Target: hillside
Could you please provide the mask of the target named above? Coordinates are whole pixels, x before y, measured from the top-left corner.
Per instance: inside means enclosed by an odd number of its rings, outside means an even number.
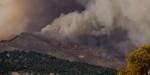
[[[9,51],[1,52],[0,55],[0,72],[4,72],[6,73],[12,71],[21,71],[37,73],[55,73],[61,75],[115,75],[115,70],[113,69],[101,67],[91,65],[83,63],[68,61],[56,58],[56,57],[51,56],[43,54],[30,51],[29,52],[21,51],[15,50],[17,51]]]
[[[0,46],[0,52],[7,51],[12,51],[16,49],[23,51],[32,51],[46,54],[54,56],[58,58],[67,60],[74,61],[85,62],[90,64],[102,66],[109,67],[115,67],[122,66],[122,62],[117,62],[123,59],[122,57],[117,55],[118,54],[120,54],[116,52],[111,54],[115,54],[113,56],[114,59],[110,59],[112,58],[111,55],[107,55],[108,51],[102,49],[102,50],[96,50],[98,49],[96,48],[87,47],[77,44],[78,43],[69,42],[68,44],[68,40],[63,42],[51,39],[47,39],[36,34],[27,33],[23,33],[10,40],[6,41],[1,41]],[[97,51],[98,51],[98,55],[97,52]]]

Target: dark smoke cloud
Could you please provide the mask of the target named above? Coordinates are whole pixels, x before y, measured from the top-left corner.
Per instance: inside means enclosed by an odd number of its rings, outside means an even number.
[[[88,1],[92,1],[90,0],[77,0],[78,2],[85,6],[90,2]]]
[[[50,23],[52,21],[57,17],[58,17],[62,14],[66,14],[70,12],[76,11],[80,11],[84,10],[84,6],[79,3],[75,0],[43,0],[45,1],[41,0],[24,0],[24,2],[23,2],[25,5],[26,13],[28,13],[29,18],[31,22],[28,24],[31,26],[27,27],[32,31],[34,27],[35,32],[36,31],[38,30],[38,31],[43,27]]]

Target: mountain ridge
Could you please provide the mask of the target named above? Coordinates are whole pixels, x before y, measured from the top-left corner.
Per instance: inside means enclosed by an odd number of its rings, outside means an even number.
[[[9,51],[17,49],[24,51],[31,51],[38,52],[54,56],[58,58],[59,58],[72,61],[86,62],[87,63],[101,66],[112,67],[120,66],[120,64],[118,64],[117,60],[113,60],[107,59],[107,57],[106,56],[102,57],[103,53],[107,53],[103,50],[102,49],[100,53],[98,57],[95,52],[96,48],[92,48],[80,46],[79,44],[75,43],[69,42],[69,44],[65,44],[60,42],[56,40],[51,39],[51,40],[45,38],[37,34],[29,33],[23,33],[19,35],[10,40],[6,41],[2,41],[0,44],[0,51],[7,51],[7,50]]]

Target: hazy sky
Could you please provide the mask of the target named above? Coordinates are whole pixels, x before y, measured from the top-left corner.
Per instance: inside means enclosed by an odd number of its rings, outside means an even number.
[[[74,0],[40,0],[1,0],[0,3],[0,17],[1,15],[0,22],[0,39],[2,40],[10,38],[13,36],[17,35],[22,32],[27,32],[40,31],[42,27],[43,27],[50,23],[57,17],[64,13],[64,14],[70,12],[77,10],[81,11],[84,10],[84,6],[82,5],[78,2]]]

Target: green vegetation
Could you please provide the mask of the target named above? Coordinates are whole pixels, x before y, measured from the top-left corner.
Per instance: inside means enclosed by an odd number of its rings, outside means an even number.
[[[36,74],[37,73],[55,73],[61,75],[115,75],[116,70],[107,68],[95,66],[83,63],[73,62],[68,61],[60,59],[58,59],[55,57],[43,54],[32,52],[15,51],[4,51],[6,52],[1,52],[0,55],[0,72],[4,72],[6,73],[12,71],[19,71],[32,72]]]

